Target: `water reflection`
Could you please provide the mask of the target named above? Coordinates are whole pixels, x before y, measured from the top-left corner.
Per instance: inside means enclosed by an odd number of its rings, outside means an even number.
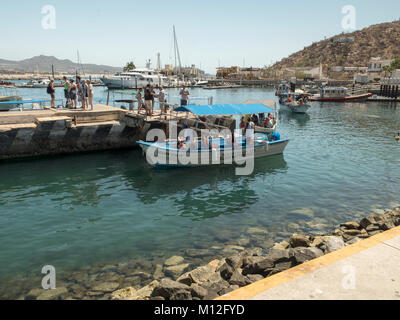
[[[300,127],[304,127],[310,119],[310,115],[306,113],[301,114],[299,113],[294,113],[290,111],[280,110],[279,113],[279,121],[282,122],[288,123],[293,120],[297,122],[297,123]]]
[[[200,220],[217,216],[223,214],[240,212],[259,200],[256,192],[248,186],[258,178],[268,180],[268,177],[278,172],[282,172],[287,170],[287,164],[282,155],[255,160],[253,173],[248,176],[236,176],[234,166],[213,166],[200,168],[161,170],[156,170],[149,167],[145,168],[141,167],[125,175],[126,183],[131,185],[140,201],[145,204],[153,204],[163,198],[174,201],[174,208],[178,211],[180,216],[189,216],[196,220]]]
[[[258,177],[268,181],[268,177],[278,172],[287,171],[287,164],[282,155],[261,159],[255,159],[254,170],[250,176],[236,176],[234,166],[209,166],[201,168],[158,170],[148,166],[139,150],[108,152],[75,156],[66,156],[47,159],[38,159],[34,161],[20,161],[8,163],[8,171],[0,171],[0,192],[3,196],[2,204],[10,204],[44,196],[65,210],[74,206],[97,207],[103,199],[119,192],[125,196],[136,196],[144,204],[154,204],[162,198],[173,200],[176,210],[184,217],[195,213],[195,219],[199,218],[198,213],[204,218],[215,216],[227,212],[234,212],[245,209],[248,205],[258,200],[255,192],[248,186]],[[80,161],[75,166],[75,160]]]

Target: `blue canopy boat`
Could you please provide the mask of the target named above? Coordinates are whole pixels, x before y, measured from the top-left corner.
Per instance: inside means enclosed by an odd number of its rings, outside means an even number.
[[[241,164],[248,160],[280,154],[282,154],[289,141],[288,139],[280,139],[279,133],[274,133],[271,139],[268,139],[268,135],[261,133],[247,132],[245,137],[235,131],[232,137],[232,133],[228,128],[216,136],[208,134],[202,130],[202,137],[197,139],[186,139],[185,142],[177,140],[157,142],[151,142],[139,141],[137,142],[142,149],[148,163],[155,167],[195,167],[208,165]],[[173,110],[177,112],[190,112],[198,116],[202,116],[243,115],[247,114],[272,112],[274,110],[262,104],[218,104],[216,105],[191,105],[178,107]]]

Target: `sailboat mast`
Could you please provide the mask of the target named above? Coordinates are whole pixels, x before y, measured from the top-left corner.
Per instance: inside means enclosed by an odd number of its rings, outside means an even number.
[[[177,62],[176,47],[176,41],[175,26],[173,26],[173,36],[174,52],[174,57],[175,61],[174,66],[175,70],[177,67]]]
[[[179,67],[178,72],[180,75],[181,71],[181,62],[179,50],[178,45],[177,39],[176,35],[175,26],[173,26],[174,41],[175,57],[175,68],[177,63],[177,59],[178,57]]]
[[[82,70],[82,73],[85,77],[85,72],[82,64],[80,59],[79,50],[77,50],[77,56],[78,64]]]

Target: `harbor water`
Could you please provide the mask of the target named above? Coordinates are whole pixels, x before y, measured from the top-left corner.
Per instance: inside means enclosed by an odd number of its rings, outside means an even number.
[[[340,223],[353,220],[400,204],[400,143],[393,138],[400,128],[400,107],[393,104],[381,103],[313,103],[307,114],[279,113],[278,133],[290,141],[283,155],[256,160],[254,171],[250,176],[236,176],[233,167],[219,167],[161,170],[152,169],[146,162],[140,150],[120,150],[0,162],[0,299],[23,298],[33,289],[41,288],[42,266],[53,265],[57,273],[57,286],[69,288],[68,297],[84,298],[93,287],[107,281],[119,282],[120,287],[131,285],[137,287],[152,280],[155,267],[173,255],[182,256],[190,266],[195,266],[221,256],[226,256],[239,248],[266,247],[295,233],[305,232],[319,234],[330,232]],[[213,96],[214,103],[239,103],[249,99],[275,99],[273,89],[245,88],[221,90],[205,90],[197,88],[190,90],[192,96]],[[45,89],[23,89],[18,92],[25,99],[46,98]],[[106,91],[101,87],[95,89],[96,97],[105,103]],[[177,96],[178,89],[166,89],[170,96]],[[57,98],[62,98],[62,89],[57,87]]]

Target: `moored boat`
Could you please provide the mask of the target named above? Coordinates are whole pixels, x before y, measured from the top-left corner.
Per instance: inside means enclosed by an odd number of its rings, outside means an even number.
[[[179,167],[196,167],[212,165],[238,164],[233,155],[240,154],[240,160],[245,161],[257,158],[261,158],[275,155],[282,154],[289,141],[288,139],[269,141],[266,134],[256,133],[249,144],[248,138],[242,137],[236,139],[236,143],[232,144],[227,143],[222,137],[210,139],[207,145],[211,147],[204,148],[204,139],[200,139],[193,141],[196,145],[193,149],[188,148],[186,149],[178,148],[179,142],[177,141],[158,142],[154,143],[141,141],[137,142],[145,154],[147,162],[151,165],[158,168]],[[189,152],[193,155],[186,161],[182,161],[182,154],[186,156]],[[154,158],[147,156],[147,152],[153,147]],[[254,148],[252,152],[246,152],[250,148]],[[225,157],[227,153],[230,158]]]
[[[288,111],[290,111],[294,113],[306,113],[311,106],[307,103],[309,98],[307,94],[303,93],[296,93],[290,92],[285,94],[281,94],[279,102],[281,106],[281,110]]]
[[[136,89],[147,86],[147,84],[154,85],[154,86],[163,85],[166,83],[166,78],[162,75],[151,69],[147,68],[137,68],[130,72],[124,72],[110,77],[104,76],[100,79],[108,89]]]
[[[266,133],[255,133],[244,136],[238,134],[234,134],[227,128],[217,136],[203,136],[199,139],[187,140],[184,141],[174,140],[159,142],[153,142],[139,141],[137,142],[146,155],[146,159],[149,164],[155,167],[196,167],[210,165],[238,164],[237,158],[240,162],[250,160],[256,158],[261,158],[279,154],[282,154],[289,141],[288,139],[280,139],[280,135],[275,132],[270,139]],[[179,107],[173,110],[179,112],[190,112],[198,116],[213,115],[239,115],[272,112],[273,110],[262,104],[240,104],[235,105],[216,105],[196,106],[192,105]]]
[[[15,96],[0,96],[0,111],[8,111],[12,109],[14,109],[20,106],[21,105],[17,103],[17,101],[21,101],[23,99],[19,96]]]
[[[320,94],[314,95],[309,98],[310,101],[331,102],[337,102],[358,101],[366,101],[373,94],[368,92],[366,93],[348,94],[346,87],[324,87],[320,89]]]

